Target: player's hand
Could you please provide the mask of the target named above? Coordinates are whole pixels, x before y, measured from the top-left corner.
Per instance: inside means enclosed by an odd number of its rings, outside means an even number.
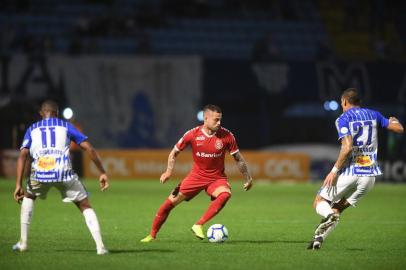
[[[104,191],[109,188],[108,178],[107,174],[104,173],[100,175],[99,180],[101,191]]]
[[[330,194],[332,191],[335,195],[337,191],[337,187],[336,186],[338,177],[337,173],[330,172],[326,177],[323,183],[323,187],[327,187],[327,192]]]
[[[250,190],[253,184],[253,180],[251,179],[249,180],[248,180],[244,183],[243,188],[246,192],[247,191]]]
[[[169,179],[171,175],[172,174],[166,171],[161,175],[160,179],[160,183],[162,183],[162,184],[166,182],[168,179],[169,181]]]
[[[24,191],[21,186],[17,186],[14,192],[14,198],[17,203],[21,203],[21,202],[24,197]]]

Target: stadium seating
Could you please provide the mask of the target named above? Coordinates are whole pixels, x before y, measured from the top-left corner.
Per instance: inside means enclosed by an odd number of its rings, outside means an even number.
[[[214,15],[206,18],[181,18],[169,15],[164,18],[165,23],[161,26],[142,25],[143,35],[129,31],[116,33],[106,32],[79,36],[81,43],[86,44],[91,40],[97,44],[97,53],[114,54],[121,54],[136,53],[142,38],[147,40],[151,53],[169,55],[200,55],[207,58],[222,59],[250,59],[256,42],[271,35],[273,44],[278,48],[280,58],[284,60],[297,60],[310,61],[315,59],[320,42],[327,39],[327,35],[318,17],[316,8],[311,5],[312,1],[298,1],[302,11],[302,19],[289,21],[281,21],[271,18],[266,12],[259,10],[251,10],[245,11],[243,20],[229,17],[224,7],[224,1],[207,1],[213,10]],[[13,13],[0,12],[0,25],[13,25],[18,33],[35,37],[47,37],[52,40],[54,52],[66,52],[71,44],[74,37],[78,38],[76,28],[79,20],[84,17],[89,20],[104,16],[114,16],[118,18],[130,18],[138,10],[147,7],[149,11],[158,16],[162,0],[145,1],[141,0],[133,1],[127,0],[111,1],[111,4],[101,1],[97,3],[75,0],[71,1],[65,0],[52,1],[48,0],[38,0],[32,7],[33,12],[28,15]]]

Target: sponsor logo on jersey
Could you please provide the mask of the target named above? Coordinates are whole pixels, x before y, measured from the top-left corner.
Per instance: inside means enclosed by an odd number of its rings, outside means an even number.
[[[368,167],[374,164],[373,160],[368,156],[358,156],[356,157],[355,158],[355,162],[356,166],[364,167]]]
[[[197,142],[198,141],[202,141],[205,140],[205,136],[200,136],[196,137]]]
[[[373,168],[371,167],[354,167],[354,174],[357,175],[369,175],[373,174]]]
[[[38,167],[40,170],[44,170],[48,171],[54,169],[56,166],[56,159],[53,157],[46,156],[44,157],[40,157],[38,160]]]
[[[196,152],[196,156],[206,158],[216,158],[221,157],[223,153],[210,153],[200,152]]]
[[[215,143],[215,147],[218,151],[219,150],[223,148],[223,142],[219,139],[217,139]]]
[[[42,181],[40,180],[57,180],[58,178],[58,173],[56,172],[36,172],[35,177],[36,180],[40,182]]]
[[[340,130],[341,133],[343,134],[347,134],[349,130],[348,129],[347,127],[342,127]]]

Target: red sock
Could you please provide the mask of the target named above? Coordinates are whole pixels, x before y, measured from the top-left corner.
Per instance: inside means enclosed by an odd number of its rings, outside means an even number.
[[[203,215],[195,224],[202,225],[204,224],[211,219],[220,212],[220,211],[225,205],[231,196],[231,194],[227,192],[223,192],[218,195],[216,199],[211,202],[208,209],[207,210]]]
[[[151,233],[150,231],[151,236],[155,238],[163,223],[164,223],[168,216],[170,212],[174,207],[174,206],[170,200],[168,199],[165,200],[165,201],[160,207],[153,221],[152,226]]]

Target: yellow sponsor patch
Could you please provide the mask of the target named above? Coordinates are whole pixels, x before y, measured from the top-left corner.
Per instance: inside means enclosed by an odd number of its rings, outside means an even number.
[[[44,170],[51,170],[55,168],[56,166],[56,159],[53,157],[46,156],[44,157],[40,157],[38,161],[38,168]]]
[[[368,156],[358,156],[355,158],[355,162],[357,166],[360,166],[365,167],[373,165],[374,161]]]

